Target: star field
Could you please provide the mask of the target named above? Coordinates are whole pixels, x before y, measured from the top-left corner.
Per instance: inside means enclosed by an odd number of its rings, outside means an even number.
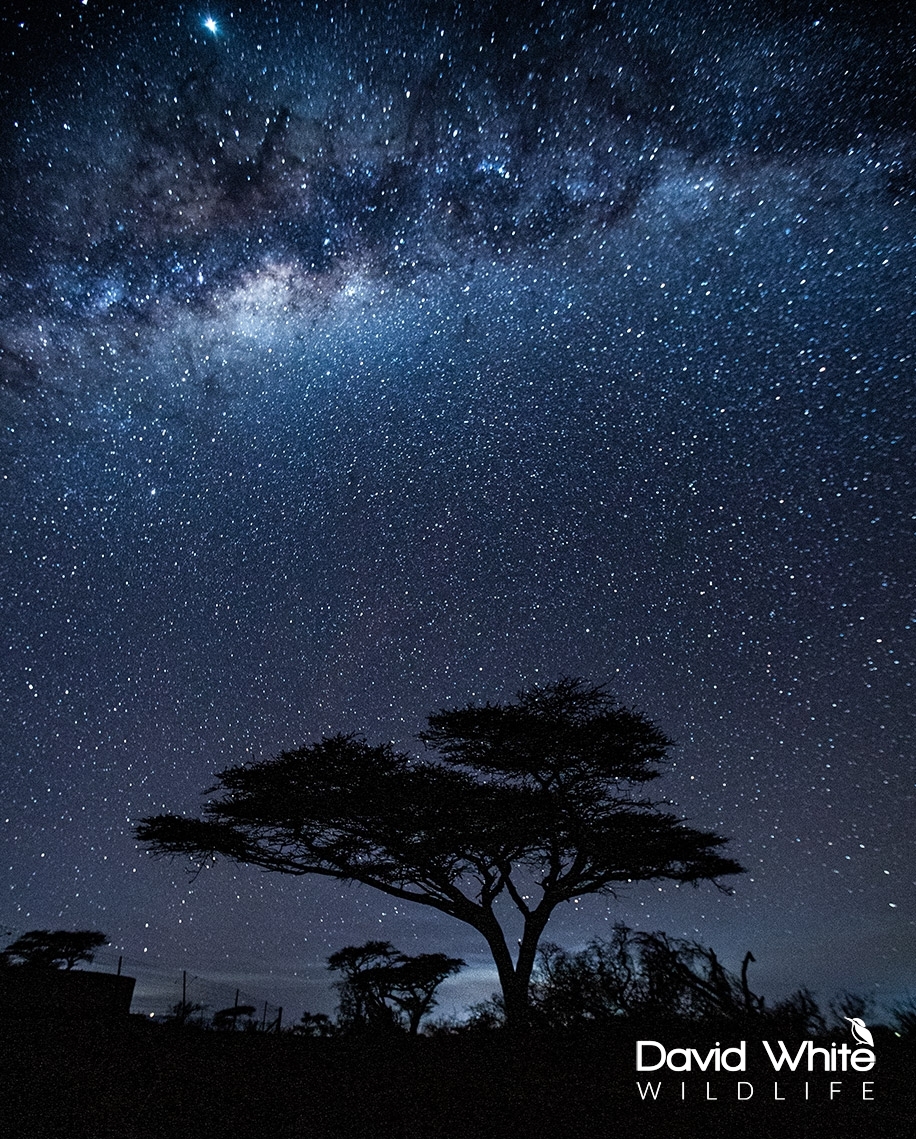
[[[128,963],[222,974],[292,1009],[331,1007],[323,959],[339,947],[382,936],[409,952],[449,951],[473,966],[450,985],[458,1004],[490,994],[486,952],[470,932],[382,896],[307,879],[287,882],[223,864],[191,881],[180,864],[154,863],[131,839],[133,822],[162,810],[195,812],[216,770],[343,730],[413,748],[427,712],[571,674],[602,683],[679,742],[661,788],[696,825],[719,827],[748,871],[727,895],[644,885],[612,901],[586,900],[558,915],[547,936],[572,947],[622,921],[708,943],[731,965],[753,950],[756,988],[776,997],[804,983],[824,997],[847,987],[893,1001],[914,985],[913,730],[916,167],[912,29],[908,20],[860,25],[838,5],[770,14],[763,5],[527,4],[510,16],[484,7],[266,3],[250,9],[87,4],[47,14],[26,6],[4,18],[0,267],[0,420],[3,430],[4,772],[2,928],[101,928]]]

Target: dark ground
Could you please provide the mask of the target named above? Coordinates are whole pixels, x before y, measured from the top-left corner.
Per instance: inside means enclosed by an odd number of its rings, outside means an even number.
[[[916,1049],[890,1036],[877,1042],[878,1064],[874,1072],[776,1076],[781,1102],[774,1099],[774,1072],[752,1063],[744,1074],[666,1073],[658,1101],[643,1102],[636,1081],[658,1080],[658,1073],[636,1073],[634,1033],[572,1038],[545,1037],[516,1040],[501,1035],[349,1042],[256,1034],[173,1031],[132,1021],[121,1028],[51,1028],[12,1024],[0,1029],[0,1136],[9,1139],[204,1139],[214,1136],[283,1139],[443,1139],[636,1136],[700,1139],[827,1137],[831,1139],[895,1139],[911,1134],[916,1111]],[[753,1098],[737,1102],[738,1079],[754,1084]],[[862,1079],[873,1080],[873,1102],[862,1102]],[[829,1081],[841,1080],[841,1092],[829,1102]],[[681,1078],[686,1082],[686,1100],[680,1101]],[[716,1100],[706,1101],[706,1079]],[[808,1103],[804,1099],[804,1079],[810,1083]],[[749,1056],[760,1048],[748,1043]]]

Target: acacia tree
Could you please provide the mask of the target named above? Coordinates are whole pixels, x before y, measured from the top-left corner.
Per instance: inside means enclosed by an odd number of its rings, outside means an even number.
[[[695,883],[741,872],[741,865],[717,852],[726,839],[685,825],[657,801],[637,796],[636,788],[656,778],[671,741],[645,717],[615,704],[602,688],[566,679],[519,693],[516,703],[472,705],[432,714],[420,739],[437,757],[420,760],[351,735],[337,735],[268,760],[231,767],[221,773],[201,820],[165,814],[141,820],[136,834],[156,855],[187,855],[203,860],[220,855],[284,874],[314,874],[363,883],[398,898],[430,906],[475,928],[486,940],[498,971],[508,1023],[521,1024],[527,1020],[530,980],[541,936],[555,907],[581,895],[613,893],[619,884],[662,879]],[[522,925],[517,954],[510,949],[506,904]]]
[[[384,968],[383,974],[389,986],[389,999],[400,1008],[406,1017],[408,1032],[414,1035],[418,1034],[421,1020],[438,1004],[434,994],[444,980],[460,971],[466,963],[462,959],[449,957],[441,953],[429,953],[412,956],[401,954],[397,963]]]
[[[255,1025],[253,1019],[255,1012],[255,1006],[248,1004],[231,1006],[217,1011],[212,1016],[212,1027],[221,1031],[237,1031],[240,1025],[246,1027]]]
[[[390,1028],[403,1025],[399,1013],[404,1014],[408,1031],[414,1036],[418,1033],[421,1020],[436,1004],[435,993],[444,980],[459,971],[466,964],[463,960],[440,953],[409,955],[398,952],[388,941],[368,941],[364,945],[345,947],[328,957],[328,969],[342,973],[343,979],[335,984],[341,996],[339,1009],[341,1024],[350,1027]]]
[[[87,930],[67,931],[32,930],[25,933],[0,952],[0,964],[71,970],[80,962],[92,962],[97,950],[108,943],[106,935],[98,931]]]
[[[389,941],[371,940],[360,946],[347,946],[329,956],[327,966],[330,971],[341,973],[342,979],[334,984],[340,995],[339,1016],[341,1024],[349,1028],[392,1028],[397,1020],[377,981],[378,972],[392,963],[399,955]]]

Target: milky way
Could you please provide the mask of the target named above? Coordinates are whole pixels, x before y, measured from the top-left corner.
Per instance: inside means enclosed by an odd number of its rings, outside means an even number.
[[[191,882],[180,865],[153,863],[131,838],[131,823],[160,810],[195,811],[216,770],[344,729],[412,748],[426,712],[572,674],[603,683],[679,741],[665,790],[689,819],[721,829],[748,870],[731,896],[648,886],[562,914],[549,936],[573,946],[621,921],[710,943],[732,965],[751,948],[763,991],[858,989],[891,1001],[913,984],[914,336],[914,38],[909,23],[860,26],[834,8],[769,18],[763,6],[534,4],[510,17],[472,6],[262,4],[249,11],[89,4],[42,16],[27,7],[5,18],[0,336],[5,716],[4,929],[98,927],[151,990],[185,966],[291,1006],[331,1007],[322,960],[339,947],[381,935],[405,950],[458,952],[476,967],[453,983],[458,1003],[495,987],[473,934],[365,891],[279,880],[224,865]]]

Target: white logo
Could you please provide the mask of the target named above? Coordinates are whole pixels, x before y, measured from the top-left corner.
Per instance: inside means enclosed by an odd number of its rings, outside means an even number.
[[[872,1034],[861,1018],[855,1017],[843,1017],[851,1023],[851,1031],[857,1043],[869,1048],[873,1047],[874,1043]]]

